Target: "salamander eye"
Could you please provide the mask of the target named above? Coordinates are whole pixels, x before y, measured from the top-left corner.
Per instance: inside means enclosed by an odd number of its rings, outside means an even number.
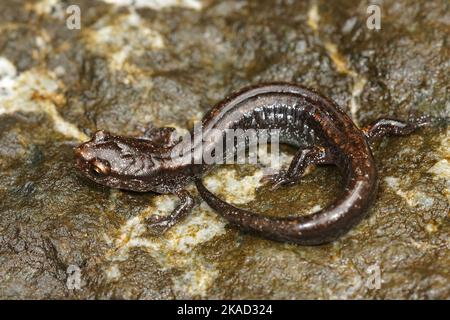
[[[93,175],[98,176],[105,176],[110,174],[111,168],[109,162],[105,160],[98,159],[94,159],[91,163],[91,171]]]
[[[97,142],[102,142],[106,140],[110,137],[110,135],[107,131],[101,130],[97,131],[96,131],[94,135],[94,141]]]

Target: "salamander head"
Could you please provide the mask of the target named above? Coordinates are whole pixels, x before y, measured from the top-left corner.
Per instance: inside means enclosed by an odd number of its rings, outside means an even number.
[[[92,139],[80,145],[74,149],[77,168],[81,171],[83,175],[97,183],[110,187],[142,192],[147,191],[157,191],[158,185],[161,181],[160,174],[162,167],[162,163],[158,157],[158,146],[147,140],[115,136],[103,131],[97,131]]]

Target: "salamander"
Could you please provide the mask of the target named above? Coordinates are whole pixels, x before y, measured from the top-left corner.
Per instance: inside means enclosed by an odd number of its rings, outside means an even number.
[[[141,138],[113,135],[105,131],[97,131],[91,140],[75,148],[76,165],[83,175],[98,183],[109,187],[142,192],[152,191],[163,194],[176,194],[181,201],[168,216],[150,218],[149,225],[165,231],[187,215],[195,205],[194,197],[185,189],[188,184],[194,182],[201,197],[217,213],[239,228],[274,240],[291,242],[306,245],[317,245],[333,241],[348,231],[363,219],[375,197],[378,183],[377,170],[369,142],[387,135],[406,135],[427,123],[420,118],[404,122],[392,119],[379,119],[372,125],[359,130],[352,120],[335,102],[313,90],[296,84],[286,83],[269,83],[245,88],[229,96],[212,108],[204,117],[201,123],[202,139],[195,138],[195,129],[188,133],[192,139],[174,139],[174,127],[149,128]],[[267,178],[274,188],[291,185],[298,182],[309,165],[331,164],[337,166],[344,179],[345,186],[337,199],[327,207],[313,214],[302,216],[272,217],[241,209],[222,200],[207,189],[202,182],[202,176],[214,166],[203,161],[180,161],[181,155],[191,157],[199,147],[205,154],[213,152],[222,138],[217,132],[223,133],[233,129],[251,129],[278,133],[278,142],[295,146],[298,150],[287,169]]]

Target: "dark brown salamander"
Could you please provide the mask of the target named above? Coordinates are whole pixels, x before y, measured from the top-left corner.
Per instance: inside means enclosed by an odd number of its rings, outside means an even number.
[[[97,131],[93,139],[75,148],[77,166],[84,175],[96,182],[111,187],[142,192],[150,191],[175,194],[181,199],[180,203],[168,217],[155,217],[150,223],[156,227],[169,228],[189,212],[194,206],[194,199],[184,188],[195,179],[199,193],[209,206],[233,224],[242,229],[251,231],[272,239],[310,245],[330,242],[346,232],[363,218],[376,193],[377,183],[377,171],[369,144],[370,140],[387,135],[406,135],[425,123],[419,119],[405,123],[396,120],[384,119],[377,121],[374,125],[362,130],[358,129],[349,116],[332,101],[309,89],[295,84],[276,83],[250,87],[232,95],[213,108],[202,120],[203,140],[188,143],[185,139],[178,141],[171,139],[173,129],[166,127],[147,131],[144,138],[130,138],[111,135],[103,131]],[[173,155],[185,150],[192,152],[201,145],[203,153],[212,152],[218,141],[212,129],[219,129],[221,133],[228,129],[280,129],[280,143],[292,144],[299,149],[286,172],[282,171],[271,179],[274,186],[289,185],[299,181],[307,166],[314,164],[333,164],[337,166],[345,179],[345,188],[340,197],[328,207],[312,215],[280,218],[265,216],[237,208],[221,200],[206,189],[201,181],[201,177],[212,165],[182,161]]]

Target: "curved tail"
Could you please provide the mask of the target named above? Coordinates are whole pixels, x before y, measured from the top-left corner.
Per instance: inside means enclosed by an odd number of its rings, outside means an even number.
[[[250,211],[238,208],[222,200],[209,191],[203,184],[200,179],[196,179],[196,185],[200,194],[210,207],[233,224],[244,230],[249,231],[274,240],[291,242],[306,245],[317,245],[327,243],[336,239],[345,233],[357,223],[362,220],[375,194],[376,186],[376,170],[371,170],[368,174],[363,177],[349,177],[344,194],[328,207],[310,215],[294,217],[274,217],[257,214]]]

